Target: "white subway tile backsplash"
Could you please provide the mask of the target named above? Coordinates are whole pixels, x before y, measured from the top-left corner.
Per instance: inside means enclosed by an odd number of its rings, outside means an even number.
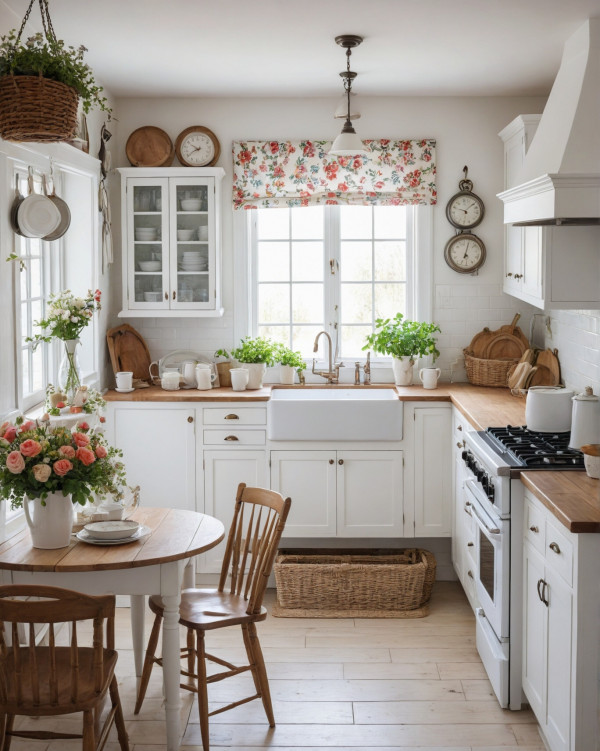
[[[596,394],[600,394],[600,311],[553,311],[548,314],[550,321],[549,331],[546,329],[545,346],[552,348],[557,348],[560,362],[563,382],[569,387],[579,391],[586,386],[591,386]]]

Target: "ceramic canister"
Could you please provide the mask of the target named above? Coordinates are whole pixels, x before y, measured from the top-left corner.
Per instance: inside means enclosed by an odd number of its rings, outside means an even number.
[[[586,444],[595,444],[600,443],[600,400],[598,396],[594,395],[591,387],[586,387],[585,391],[577,395],[572,398],[572,410],[571,433],[569,447],[577,449]]]

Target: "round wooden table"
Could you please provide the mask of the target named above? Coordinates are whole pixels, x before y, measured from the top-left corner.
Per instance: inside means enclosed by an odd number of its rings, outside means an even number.
[[[150,534],[132,543],[113,546],[97,546],[78,541],[75,537],[69,547],[52,550],[33,549],[28,528],[22,529],[7,538],[0,546],[0,579],[3,584],[20,583],[60,586],[90,594],[130,595],[131,599],[132,634],[137,676],[141,675],[144,651],[144,612],[146,595],[160,594],[165,606],[163,628],[163,665],[167,742],[167,751],[176,751],[180,744],[179,608],[181,587],[187,570],[185,586],[193,586],[193,568],[189,565],[191,558],[217,545],[225,537],[223,524],[211,516],[191,511],[161,508],[138,508],[131,517],[151,529]]]

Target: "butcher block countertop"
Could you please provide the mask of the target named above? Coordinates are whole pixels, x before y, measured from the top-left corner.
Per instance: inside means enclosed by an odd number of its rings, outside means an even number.
[[[585,472],[553,471],[540,472],[530,471],[521,473],[520,480],[553,514],[566,528],[575,533],[600,533],[600,480],[589,477]]]
[[[182,389],[171,391],[163,389],[159,386],[151,386],[147,388],[136,389],[132,392],[126,393],[109,390],[103,397],[106,401],[115,402],[168,402],[172,403],[195,402],[247,402],[268,401],[271,393],[270,385],[256,390],[234,391],[230,388],[221,387],[208,390],[188,389]]]

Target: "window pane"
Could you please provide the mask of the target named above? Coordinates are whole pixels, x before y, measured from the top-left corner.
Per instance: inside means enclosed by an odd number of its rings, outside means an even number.
[[[43,353],[41,347],[39,347],[32,355],[32,392],[42,389],[44,385],[43,370]]]
[[[292,284],[292,319],[294,323],[317,323],[324,320],[323,294],[323,284]]]
[[[280,209],[259,210],[257,221],[257,230],[259,239],[287,239],[289,236],[289,209],[285,208],[278,208]]]
[[[323,244],[319,242],[303,242],[301,243],[292,243],[292,279],[296,281],[323,281]]]
[[[259,287],[258,319],[261,324],[268,323],[282,323],[289,322],[289,304],[290,287],[286,284],[266,284]]]
[[[372,209],[368,206],[340,206],[340,237],[343,239],[370,239],[372,235]]]
[[[319,206],[309,207],[292,209],[292,237],[297,240],[300,239],[322,239],[324,231],[323,207]]]
[[[313,356],[313,351],[314,341],[322,326],[294,326],[292,329],[292,341],[291,348],[295,351],[300,351],[307,359]]]
[[[405,243],[395,242],[375,242],[375,260],[374,264],[376,281],[406,281],[406,248]]]
[[[372,331],[371,326],[341,326],[341,356],[348,358],[365,357],[367,353],[362,351],[366,338]]]
[[[27,285],[28,279],[28,275],[25,271],[21,270],[19,274],[20,288],[20,299],[23,300],[28,297]]]
[[[372,288],[371,284],[343,284],[341,291],[341,319],[343,324],[352,323],[367,323],[371,324],[372,318]]]
[[[265,337],[289,346],[289,326],[258,326],[258,336]]]
[[[399,312],[406,316],[406,288],[404,284],[375,284],[375,317],[389,318],[393,317]]]
[[[390,207],[374,207],[374,234],[375,238],[379,239],[406,238],[406,212],[395,207]]]
[[[22,350],[22,377],[23,393],[30,393],[29,368],[29,357],[30,351],[27,347],[27,349]]]
[[[42,317],[42,303],[40,299],[31,303],[31,327],[32,334],[37,334],[42,332],[41,327],[35,325],[35,323],[40,321]]]
[[[288,243],[280,242],[260,242],[258,245],[258,281],[289,281],[289,247]]]
[[[369,242],[341,242],[341,249],[340,263],[341,267],[341,279],[343,282],[348,281],[367,281],[372,279],[372,244]]]
[[[41,271],[41,264],[39,259],[32,259],[29,263],[31,282],[30,296],[34,298],[37,297],[41,297],[42,292],[40,275]],[[37,320],[34,316],[34,320]]]

